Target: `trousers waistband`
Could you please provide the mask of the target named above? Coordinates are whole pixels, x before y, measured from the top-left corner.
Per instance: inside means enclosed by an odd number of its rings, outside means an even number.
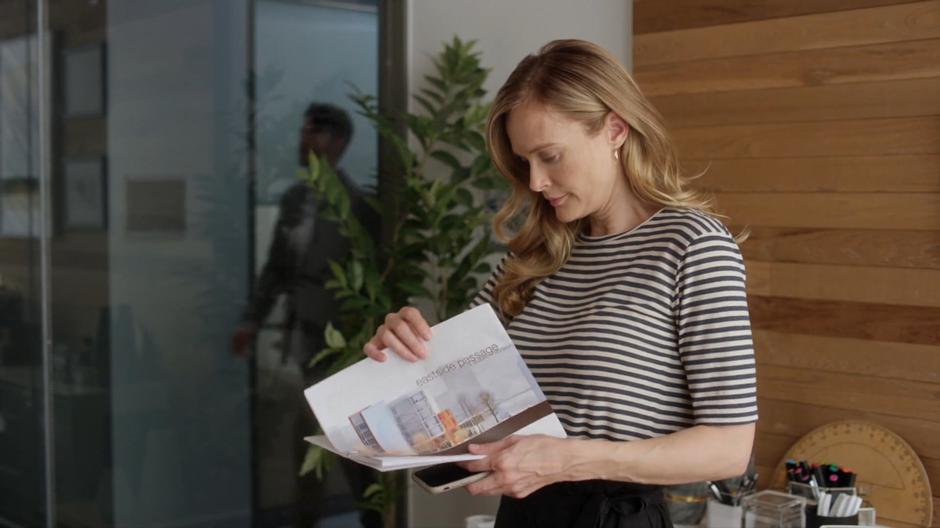
[[[603,495],[627,498],[638,497],[654,499],[658,497],[664,499],[664,486],[626,482],[622,482],[606,480],[586,480],[556,483],[557,491],[561,493],[575,495]]]

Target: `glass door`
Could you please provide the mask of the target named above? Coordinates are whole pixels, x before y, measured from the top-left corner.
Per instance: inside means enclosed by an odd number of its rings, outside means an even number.
[[[361,516],[355,503],[372,477],[353,468],[332,470],[324,481],[297,475],[306,448],[301,439],[314,425],[301,391],[318,376],[305,366],[319,343],[332,301],[319,279],[327,258],[343,248],[341,237],[317,212],[298,177],[309,149],[329,158],[356,193],[374,194],[379,155],[376,134],[347,97],[351,83],[366,93],[379,94],[379,4],[377,0],[84,0],[78,1],[14,0],[0,3],[0,526],[112,527],[139,526],[375,526],[376,516]]]
[[[44,368],[42,341],[43,315],[41,226],[40,103],[41,42],[37,29],[37,2],[20,0],[3,4],[0,20],[0,524],[19,526],[39,526],[47,522],[46,486],[50,481],[46,463],[49,428],[45,403],[48,373]]]

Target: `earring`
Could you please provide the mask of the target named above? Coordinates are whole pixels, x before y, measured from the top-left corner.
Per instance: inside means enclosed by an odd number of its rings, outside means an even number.
[[[619,149],[615,149],[613,152],[613,155],[615,159],[619,161],[620,160],[620,156]]]

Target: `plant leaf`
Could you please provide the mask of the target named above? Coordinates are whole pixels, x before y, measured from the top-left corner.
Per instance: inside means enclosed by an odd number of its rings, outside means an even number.
[[[328,263],[336,279],[344,289],[348,287],[348,283],[346,275],[342,267],[334,260],[330,260]]]
[[[462,165],[456,157],[452,154],[446,151],[442,150],[436,150],[431,153],[431,157],[432,157],[444,163],[454,169],[458,170],[462,168]]]
[[[327,324],[327,325],[324,331],[324,337],[327,344],[331,348],[341,349],[346,346],[346,341],[342,333],[334,328],[331,322]]]

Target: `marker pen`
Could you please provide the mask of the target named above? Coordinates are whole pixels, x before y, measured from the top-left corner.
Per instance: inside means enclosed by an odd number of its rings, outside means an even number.
[[[809,484],[814,497],[818,502],[820,494],[820,488],[816,480],[815,476],[810,475]]]
[[[717,485],[712,481],[707,482],[707,487],[711,493],[719,503],[723,504],[727,504],[725,499],[722,495]]]
[[[823,470],[821,466],[816,465],[813,469],[813,474],[818,485],[822,487],[828,487],[828,482],[824,477]]]
[[[847,477],[845,485],[847,487],[854,487],[855,485],[857,473],[856,473],[849,469],[844,469]]]

